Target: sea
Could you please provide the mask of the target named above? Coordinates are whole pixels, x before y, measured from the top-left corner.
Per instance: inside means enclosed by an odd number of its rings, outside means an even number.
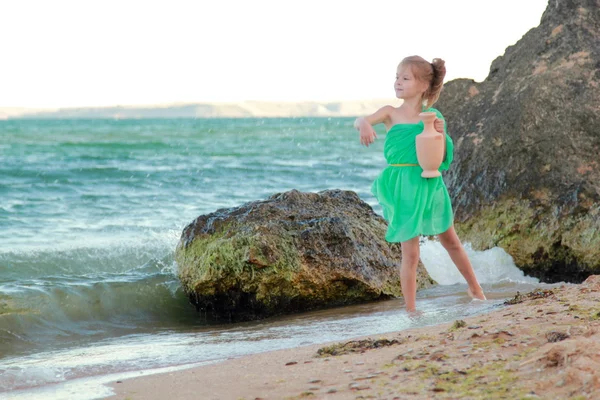
[[[500,248],[476,252],[464,243],[489,301],[471,301],[466,292],[466,284],[437,240],[422,240],[422,262],[439,285],[417,293],[418,315],[405,313],[402,298],[239,323],[209,320],[190,304],[178,281],[174,252],[183,228],[199,215],[261,199],[292,189],[311,192],[335,189],[353,190],[378,213],[382,212],[368,189],[385,164],[383,153],[384,131],[378,127],[379,139],[369,147],[361,146],[351,118],[307,118],[16,120],[0,120],[0,399],[97,399],[112,395],[106,384],[131,377],[187,368],[254,353],[329,342],[441,323],[493,311],[517,293],[547,286],[517,270],[511,257]]]

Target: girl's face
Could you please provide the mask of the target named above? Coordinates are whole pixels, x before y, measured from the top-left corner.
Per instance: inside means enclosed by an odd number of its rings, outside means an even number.
[[[397,69],[396,78],[394,86],[397,98],[402,99],[421,98],[424,93],[427,89],[427,85],[415,77],[410,66],[404,66],[400,64]]]

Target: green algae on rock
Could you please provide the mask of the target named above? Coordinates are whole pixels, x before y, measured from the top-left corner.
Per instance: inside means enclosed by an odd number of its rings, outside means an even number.
[[[352,191],[330,190],[317,193],[304,193],[293,190],[271,196],[266,200],[251,202],[235,208],[219,210],[199,217],[184,229],[176,251],[179,278],[192,303],[198,308],[215,316],[238,320],[254,319],[278,314],[392,298],[401,295],[399,269],[401,258],[400,245],[385,242],[386,222]],[[421,264],[418,270],[418,283],[420,288],[431,286],[433,282]]]
[[[536,277],[545,282],[569,282],[580,283],[589,276],[600,272],[600,205],[584,213],[574,213],[560,217],[560,205],[541,204],[535,201],[504,198],[482,209],[463,222],[456,222],[457,232],[463,241],[470,242],[475,249],[487,249],[497,246],[501,247],[512,256],[516,265],[528,275]]]

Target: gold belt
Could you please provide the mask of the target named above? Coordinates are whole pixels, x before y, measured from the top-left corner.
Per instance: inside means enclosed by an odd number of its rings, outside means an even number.
[[[419,164],[414,164],[409,163],[405,164],[390,164],[390,166],[400,167],[413,166],[419,166]]]

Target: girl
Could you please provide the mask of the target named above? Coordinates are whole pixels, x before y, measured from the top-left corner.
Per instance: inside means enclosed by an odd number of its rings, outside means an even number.
[[[416,271],[420,256],[419,235],[436,235],[467,282],[469,296],[474,299],[485,300],[485,296],[479,284],[467,255],[453,227],[453,213],[449,196],[442,178],[421,178],[422,171],[417,162],[415,137],[424,130],[418,114],[424,111],[436,113],[435,129],[441,133],[446,133],[445,158],[439,170],[447,170],[453,158],[453,142],[446,132],[445,121],[441,113],[432,107],[439,97],[446,71],[444,61],[436,58],[430,63],[418,55],[404,58],[397,68],[395,86],[396,97],[404,101],[399,107],[385,106],[369,116],[358,118],[353,125],[360,131],[360,142],[368,147],[377,136],[372,126],[383,122],[388,132],[384,146],[384,154],[389,166],[382,171],[373,184],[371,190],[383,208],[384,218],[388,221],[387,242],[401,242],[402,255],[401,272],[401,285],[407,311],[415,311],[416,285]]]

